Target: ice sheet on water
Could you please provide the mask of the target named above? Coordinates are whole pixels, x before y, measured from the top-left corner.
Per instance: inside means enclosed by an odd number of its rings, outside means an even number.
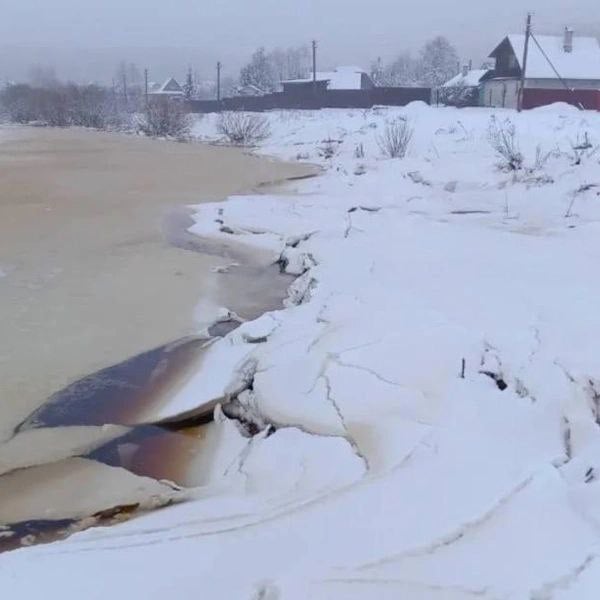
[[[195,230],[236,248],[255,248],[262,261],[276,260],[291,247],[289,267],[310,286],[310,293],[269,319],[249,326],[251,337],[267,337],[266,343],[248,344],[237,332],[215,346],[215,375],[213,384],[196,381],[171,409],[173,414],[224,392],[226,378],[251,356],[253,366],[247,392],[268,428],[249,440],[229,420],[219,416],[222,445],[210,485],[197,493],[196,501],[106,531],[81,534],[62,545],[80,579],[65,582],[59,577],[59,550],[37,549],[8,556],[4,567],[14,574],[27,562],[30,572],[11,581],[23,593],[36,591],[36,579],[67,597],[77,597],[79,583],[92,579],[100,551],[104,568],[116,576],[98,581],[93,594],[158,594],[164,584],[144,577],[149,565],[163,565],[166,552],[177,562],[179,577],[168,586],[184,596],[197,591],[197,580],[209,581],[212,597],[334,598],[399,597],[434,599],[521,597],[592,598],[599,584],[597,514],[600,374],[596,357],[600,320],[597,312],[600,203],[597,152],[576,153],[577,138],[600,143],[600,115],[561,108],[515,114],[503,110],[434,108],[416,104],[407,107],[268,114],[273,134],[259,149],[263,153],[318,162],[326,168],[323,176],[303,182],[300,195],[260,198],[245,196],[198,209]],[[491,118],[513,122],[525,168],[507,173],[487,138]],[[408,118],[415,132],[406,160],[384,160],[376,140],[390,120]],[[208,115],[196,125],[196,135],[215,136],[216,116]],[[318,150],[327,139],[336,139],[336,153],[326,160]],[[118,568],[127,559],[127,573]]]

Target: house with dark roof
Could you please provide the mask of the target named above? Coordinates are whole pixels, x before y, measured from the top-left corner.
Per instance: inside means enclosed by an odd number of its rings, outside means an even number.
[[[524,77],[523,108],[529,108],[559,102],[566,102],[585,108],[600,109],[600,45],[594,37],[575,36],[573,30],[565,28],[563,36],[541,35],[533,35],[529,43],[528,54]],[[506,36],[490,55],[495,61],[495,68],[482,78],[480,102],[483,106],[517,108],[520,80],[523,70],[523,61],[525,42],[525,34],[514,34]]]

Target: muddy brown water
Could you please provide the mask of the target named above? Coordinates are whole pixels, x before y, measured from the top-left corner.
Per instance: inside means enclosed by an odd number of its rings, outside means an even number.
[[[87,373],[98,371],[139,353],[196,333],[195,310],[200,298],[212,297],[218,305],[225,300],[251,303],[244,291],[245,282],[215,277],[210,268],[228,264],[226,259],[189,252],[166,242],[161,231],[165,216],[180,206],[215,200],[271,182],[305,174],[310,167],[294,164],[285,164],[251,156],[237,149],[160,141],[73,129],[8,128],[0,130],[0,268],[4,274],[0,279],[0,375],[2,398],[0,440],[11,435],[12,430],[50,396]]]
[[[186,231],[192,220],[184,205],[212,201],[234,193],[315,173],[311,167],[278,163],[250,156],[234,149],[171,143],[79,130],[0,128],[0,271],[0,337],[4,340],[0,352],[0,441],[32,429],[58,427],[61,436],[78,425],[131,424],[140,408],[164,401],[200,360],[207,338],[198,334],[195,311],[200,297],[230,308],[247,319],[280,306],[290,280],[278,275],[277,267],[256,267],[249,263],[216,275],[212,269],[232,262],[215,254]],[[186,428],[142,426],[83,455],[105,465],[127,468],[133,475],[174,481],[186,486],[202,485],[211,426]],[[77,521],[27,518],[0,534],[7,547],[19,542],[47,541],[78,529]],[[236,323],[222,324],[209,333],[222,336]],[[28,493],[35,493],[35,486],[27,482]]]

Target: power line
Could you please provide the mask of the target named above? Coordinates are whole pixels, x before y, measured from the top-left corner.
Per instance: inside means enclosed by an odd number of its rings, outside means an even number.
[[[575,96],[575,92],[573,88],[569,87],[566,82],[562,77],[553,63],[547,54],[542,47],[533,33],[530,34],[530,35],[536,45],[562,84],[566,90]],[[583,110],[583,105],[579,102],[577,102],[578,107]]]

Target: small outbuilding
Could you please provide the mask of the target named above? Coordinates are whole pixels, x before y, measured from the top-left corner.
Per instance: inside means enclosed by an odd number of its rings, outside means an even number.
[[[472,69],[468,66],[464,66],[459,74],[458,74],[445,83],[438,91],[438,100],[444,104],[461,107],[472,106],[476,106],[479,104],[480,86],[482,78],[488,73],[488,69]]]
[[[259,97],[265,95],[265,91],[256,86],[252,84],[245,84],[247,85],[242,85],[235,88],[235,96],[252,97]]]
[[[312,76],[306,78],[287,80],[282,81],[283,91],[288,94],[292,93],[300,93],[317,88],[318,91],[335,90],[359,90],[372,89],[375,85],[367,72],[359,67],[347,66],[343,66],[329,72],[316,72],[316,82]]]

